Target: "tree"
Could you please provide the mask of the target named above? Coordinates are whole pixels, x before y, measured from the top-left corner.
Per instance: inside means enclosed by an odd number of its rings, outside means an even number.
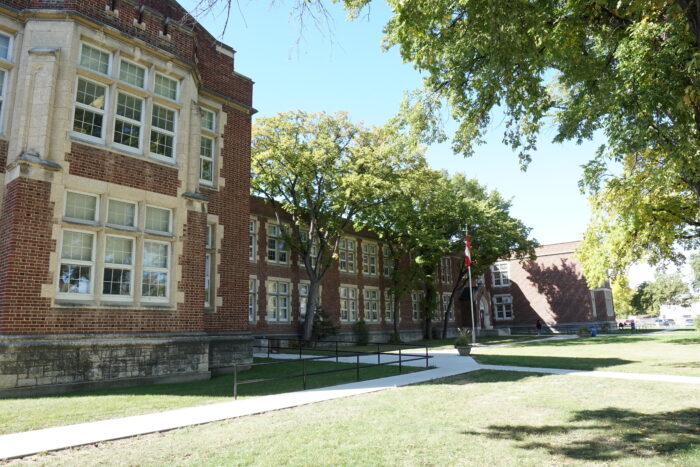
[[[693,273],[692,286],[695,292],[700,292],[700,254],[697,253],[690,256],[690,265]]]
[[[638,313],[659,316],[661,305],[668,305],[689,306],[692,300],[688,286],[683,280],[679,273],[672,274],[658,274],[654,281],[641,283],[632,298],[631,304],[633,309]]]
[[[382,203],[402,171],[415,164],[423,163],[419,148],[413,146],[412,141],[404,137],[392,126],[369,128],[351,122],[345,113],[327,114],[296,111],[282,113],[272,117],[258,119],[254,125],[251,168],[254,174],[250,183],[253,192],[264,196],[273,208],[282,238],[297,253],[308,275],[309,289],[303,332],[304,339],[310,339],[318,301],[319,286],[337,253],[340,238],[351,226],[356,215]]]

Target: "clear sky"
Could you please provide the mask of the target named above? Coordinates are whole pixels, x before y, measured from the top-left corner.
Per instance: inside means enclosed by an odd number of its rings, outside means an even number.
[[[326,2],[332,17],[331,31],[319,30],[310,20],[302,32],[297,20],[289,15],[293,0],[278,1],[274,7],[269,0],[234,0],[234,8],[222,41],[236,49],[235,70],[255,80],[254,106],[258,111],[257,116],[267,116],[288,110],[322,111],[331,112],[342,110],[349,112],[352,119],[370,124],[382,124],[395,113],[404,91],[419,87],[422,79],[410,64],[403,64],[396,48],[385,52],[381,51],[382,28],[391,14],[383,2],[374,2],[368,16],[349,22],[340,7]],[[467,159],[452,153],[449,144],[429,147],[427,156],[432,168],[462,172],[499,191],[513,202],[511,214],[533,228],[532,236],[544,244],[580,240],[589,218],[587,199],[579,191],[577,183],[581,176],[581,164],[590,159],[597,145],[590,143],[579,146],[573,143],[562,145],[548,144],[554,134],[551,129],[544,131],[539,147],[527,172],[520,172],[517,155],[501,143],[504,126],[501,117],[495,117],[485,145],[478,148],[475,156]],[[215,36],[219,36],[223,28],[222,14],[199,17],[201,23]],[[192,8],[193,0],[181,1],[185,8]]]

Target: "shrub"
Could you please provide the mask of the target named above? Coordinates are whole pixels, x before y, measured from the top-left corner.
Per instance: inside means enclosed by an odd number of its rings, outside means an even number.
[[[318,306],[314,318],[312,330],[312,340],[316,341],[321,340],[329,336],[336,335],[338,330],[338,327],[334,325],[326,311],[320,306]]]
[[[471,346],[471,329],[467,328],[457,328],[458,335],[454,342],[454,346],[456,347]]]
[[[369,342],[369,330],[364,320],[360,320],[353,325],[353,330],[355,334],[355,338],[358,345],[367,345]]]
[[[391,333],[389,336],[388,344],[401,344],[402,342],[399,333]]]

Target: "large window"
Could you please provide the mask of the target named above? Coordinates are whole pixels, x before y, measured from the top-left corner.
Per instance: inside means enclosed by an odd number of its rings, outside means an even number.
[[[491,265],[492,282],[495,287],[499,287],[506,286],[510,285],[509,274],[509,266],[508,262],[499,262]]]
[[[340,300],[341,321],[347,321],[354,322],[358,320],[357,287],[344,285],[339,288]]]
[[[363,274],[368,275],[377,275],[377,265],[378,261],[377,256],[377,245],[373,243],[367,243],[363,242],[362,246],[363,258]]]
[[[144,155],[167,162],[174,162],[176,154],[177,114],[178,81],[167,77],[147,67],[95,46],[82,43],[81,48],[76,86],[73,122],[73,134],[76,138],[139,155]]]
[[[495,295],[493,299],[494,304],[495,316],[495,320],[509,320],[513,319],[512,296],[510,295]]]
[[[352,273],[356,272],[355,260],[356,262],[355,253],[355,246],[356,244],[354,240],[343,238],[341,238],[339,242],[339,267],[340,271]]]
[[[391,249],[387,246],[383,246],[382,250],[383,254],[383,273],[385,277],[390,277],[393,272],[394,268],[394,264],[393,259],[391,256]]]
[[[9,66],[9,64],[4,64],[1,62],[9,62],[11,59],[12,39],[10,36],[0,33],[0,66]],[[7,79],[9,75],[9,69],[4,69],[0,68],[0,128],[2,128],[3,114],[5,107],[5,99],[7,84]]]
[[[267,224],[267,256],[268,262],[283,264],[288,264],[288,253],[285,242],[282,238],[282,231],[279,225],[275,224]]]
[[[452,258],[448,257],[442,257],[441,260],[441,278],[443,283],[450,284],[452,283]]]
[[[249,280],[248,303],[248,314],[249,322],[253,324],[256,320],[257,308],[257,279],[254,277],[250,277]]]
[[[171,210],[123,200],[102,197],[98,195],[66,190],[63,215],[63,228],[61,236],[57,299],[96,299],[104,301],[155,302],[169,302],[170,292],[172,241]],[[143,236],[149,225],[156,227],[147,237]],[[139,210],[146,216],[143,223],[139,223]],[[100,212],[100,206],[107,208]],[[91,230],[83,230],[89,225]]]
[[[393,322],[395,310],[394,309],[394,295],[388,290],[384,292],[384,317],[385,321],[390,323]]]
[[[278,280],[267,280],[267,322],[285,322],[289,321],[290,284],[288,281]]]
[[[310,262],[312,268],[316,267],[319,250],[319,244],[318,240],[315,236],[309,241],[309,231],[301,231],[300,233],[302,241],[306,244],[305,246]],[[300,262],[303,268],[303,261],[300,256]]]
[[[215,181],[215,177],[216,133],[216,125],[217,123],[216,114],[212,111],[203,108],[200,110],[201,116],[201,127],[200,150],[200,183],[204,185],[213,186]]]
[[[447,292],[442,294],[441,299],[442,297],[441,303],[442,319],[448,311],[448,307],[450,308],[449,310],[448,320],[453,321],[454,319],[454,307],[455,305],[453,301],[451,308],[450,305],[450,301],[451,293]]]
[[[216,226],[213,224],[208,224],[206,232],[205,249],[204,287],[205,291],[205,308],[215,309],[215,298],[216,294],[213,279],[215,277],[216,257]]]
[[[421,310],[423,305],[425,293],[421,291],[412,291],[411,295],[412,315],[412,319],[415,321],[420,320],[422,315]]]
[[[365,321],[373,322],[377,322],[379,319],[379,290],[376,288],[368,288],[363,289],[363,293],[364,317]]]
[[[252,219],[249,222],[249,261],[256,261],[257,241],[257,221]]]

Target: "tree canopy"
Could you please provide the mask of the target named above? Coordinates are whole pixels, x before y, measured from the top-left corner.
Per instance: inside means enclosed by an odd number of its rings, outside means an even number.
[[[678,273],[672,274],[658,274],[653,282],[644,282],[638,286],[634,294],[631,299],[631,306],[634,311],[639,314],[647,314],[658,316],[662,305],[671,305],[690,306],[692,299],[688,285],[683,280],[682,276]]]

